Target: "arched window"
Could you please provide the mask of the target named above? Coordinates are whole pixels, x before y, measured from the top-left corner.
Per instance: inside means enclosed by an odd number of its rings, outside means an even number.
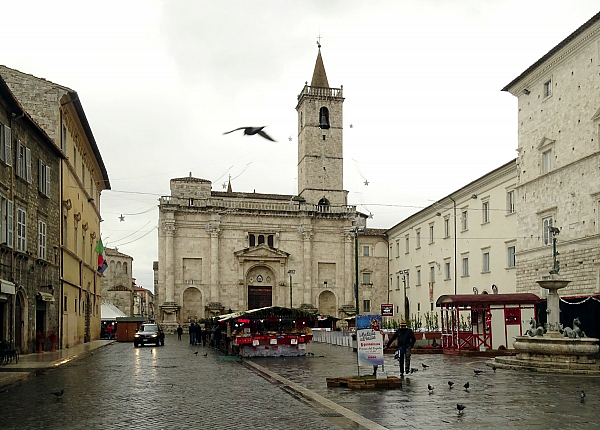
[[[322,107],[320,108],[319,117],[319,127],[322,129],[328,129],[330,128],[329,117],[329,112],[327,108],[328,107]]]
[[[249,237],[249,246],[252,247],[256,246],[256,239],[254,234],[250,234]]]
[[[268,235],[267,239],[267,243],[270,248],[273,248],[274,246],[274,236],[272,235]]]
[[[321,212],[328,212],[330,203],[329,202],[324,196],[323,198],[319,200],[318,205],[318,211]]]
[[[128,274],[128,266],[126,262],[124,262],[123,265],[123,270],[125,274]]]
[[[264,243],[265,241],[264,235],[259,235],[258,238],[258,243],[259,245]]]

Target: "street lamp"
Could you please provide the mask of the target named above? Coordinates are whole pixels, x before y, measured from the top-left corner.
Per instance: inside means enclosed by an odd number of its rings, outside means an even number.
[[[407,269],[403,270],[401,270],[397,272],[397,273],[402,275],[403,279],[404,302],[404,314],[406,320],[408,317],[409,309],[407,301],[406,284],[406,277],[410,271]]]
[[[288,272],[287,272],[290,276],[290,283],[289,281],[290,289],[290,309],[294,308],[293,307],[292,303],[292,275],[296,274],[295,273],[295,270],[288,270]]]
[[[350,231],[354,233],[355,237],[355,283],[354,287],[355,299],[355,315],[358,316],[359,312],[358,280],[359,280],[358,263],[358,233],[364,231],[364,227],[354,226],[356,227],[352,227]]]

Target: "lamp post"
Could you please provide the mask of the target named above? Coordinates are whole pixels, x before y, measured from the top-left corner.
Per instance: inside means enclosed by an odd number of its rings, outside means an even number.
[[[355,283],[354,287],[355,299],[355,315],[358,316],[359,312],[358,280],[359,280],[358,261],[358,232],[364,231],[364,227],[354,226],[356,227],[352,227],[350,231],[354,233],[355,237]]]
[[[292,303],[292,275],[296,274],[295,273],[295,270],[288,270],[288,272],[287,272],[290,276],[290,283],[289,281],[290,289],[290,309],[294,308],[293,307]]]

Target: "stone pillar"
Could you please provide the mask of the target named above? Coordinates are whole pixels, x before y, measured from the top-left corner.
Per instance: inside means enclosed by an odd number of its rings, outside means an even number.
[[[310,231],[303,231],[303,267],[302,304],[312,304],[311,298],[312,294],[311,293],[313,284],[312,275],[313,268],[312,265],[312,241],[313,233]],[[295,296],[293,300],[297,300]]]
[[[350,233],[343,233],[344,249],[344,274],[343,278],[344,296],[339,298],[343,301],[342,305],[346,305],[353,304],[354,294],[355,273],[354,268],[354,262],[355,258],[354,251],[354,235]]]
[[[219,237],[220,229],[217,227],[211,226],[211,231],[210,233],[211,239],[210,243],[211,247],[211,254],[210,267],[211,271],[210,290],[210,302],[215,303],[219,302]]]
[[[170,303],[175,302],[174,297],[174,278],[175,276],[173,240],[175,230],[174,219],[164,221],[163,227],[165,236],[165,296],[164,301]]]

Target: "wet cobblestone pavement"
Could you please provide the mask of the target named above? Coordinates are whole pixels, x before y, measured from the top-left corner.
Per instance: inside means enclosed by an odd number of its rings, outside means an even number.
[[[600,378],[594,377],[516,372],[499,369],[495,372],[484,364],[486,359],[433,355],[412,354],[411,366],[420,370],[405,378],[403,388],[395,390],[357,391],[344,388],[327,388],[325,378],[356,375],[356,355],[350,348],[314,343],[308,345],[308,351],[314,353],[314,357],[298,358],[253,359],[260,365],[390,429],[439,429],[443,428],[484,429],[508,428],[513,429],[600,429],[598,413],[600,405]],[[385,356],[385,369],[388,375],[399,376],[399,367],[390,354]],[[456,403],[466,405],[463,415],[458,415]],[[579,394],[582,389],[586,394],[585,403],[581,403]],[[448,380],[455,382],[453,390],[448,388]],[[469,393],[462,387],[466,382],[470,383]],[[428,390],[428,383],[435,387],[431,395]],[[475,376],[474,370],[483,370],[482,374]],[[422,370],[422,363],[431,366]]]
[[[0,390],[0,429],[217,429],[221,430],[251,428],[270,429],[329,429],[337,427],[314,410],[237,362],[219,360],[216,351],[206,347],[190,346],[187,340],[177,341],[174,336],[168,336],[164,347],[147,346],[135,349],[131,343],[117,343],[95,350],[93,354],[51,370],[39,371],[37,376]],[[50,393],[62,389],[65,394],[59,399]]]

